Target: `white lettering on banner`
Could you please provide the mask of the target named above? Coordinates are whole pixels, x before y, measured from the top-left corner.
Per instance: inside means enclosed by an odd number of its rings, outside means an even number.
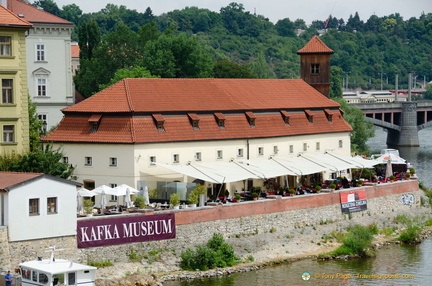
[[[172,219],[167,220],[145,221],[139,223],[135,222],[129,223],[122,223],[123,229],[123,238],[130,237],[134,237],[151,235],[158,234],[156,235],[167,233],[172,233],[172,222],[171,224]]]

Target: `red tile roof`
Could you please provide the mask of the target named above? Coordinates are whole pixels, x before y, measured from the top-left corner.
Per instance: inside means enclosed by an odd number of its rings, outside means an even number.
[[[60,24],[73,26],[73,23],[70,22],[54,15],[39,9],[29,4],[22,2],[18,0],[7,0],[7,5],[10,10],[14,13],[18,15],[23,15],[23,19],[29,22],[34,24],[38,23],[51,24]]]
[[[25,28],[29,28],[33,25],[19,17],[11,11],[1,5],[0,6],[0,26],[5,27],[14,27]]]
[[[8,172],[0,172],[0,190],[4,190],[8,191],[11,188],[19,185],[25,182],[36,178],[45,175],[42,173],[30,173]]]
[[[78,45],[71,45],[71,57],[74,58],[79,58],[79,55],[80,49]]]
[[[65,114],[81,112],[103,113],[136,112],[155,113],[174,112],[233,111],[250,111],[274,109],[284,109],[288,110],[310,108],[330,108],[339,107],[339,104],[327,98],[315,89],[302,80],[280,79],[178,79],[134,78],[122,80],[85,100],[62,110]]]
[[[297,51],[297,54],[307,54],[311,53],[316,54],[332,54],[335,52],[327,46],[318,36],[314,36],[304,47]]]
[[[290,113],[289,125],[286,125],[280,113],[272,113],[256,114],[255,127],[251,127],[245,114],[239,114],[225,115],[225,129],[220,129],[212,114],[200,115],[200,130],[194,130],[187,115],[182,115],[165,117],[164,131],[158,131],[152,116],[122,117],[117,116],[113,117],[104,116],[96,133],[90,131],[89,116],[66,116],[55,130],[44,137],[44,141],[63,142],[116,143],[145,143],[174,142],[233,139],[277,137],[340,132],[349,132],[353,130],[339,112],[335,111],[339,116],[334,116],[330,123],[323,110],[311,112],[314,116],[313,124],[309,122],[304,112]]]
[[[329,99],[301,80],[221,79],[142,79],[126,79],[75,105],[64,109],[65,117],[54,131],[44,137],[43,141],[64,142],[114,143],[146,143],[259,138],[341,132],[349,132],[353,130],[341,115],[339,104]],[[90,132],[92,126],[88,121],[96,114],[104,114],[96,132]],[[192,127],[190,120],[191,116],[199,119],[199,129]],[[220,128],[216,118],[225,118],[224,128]],[[305,113],[306,108],[309,115],[313,115],[314,119],[311,124]],[[158,130],[157,121],[163,122],[163,130]],[[327,116],[330,111],[334,114],[330,123]],[[253,127],[249,121],[251,117],[256,118]],[[289,118],[289,126],[286,122],[284,116]]]

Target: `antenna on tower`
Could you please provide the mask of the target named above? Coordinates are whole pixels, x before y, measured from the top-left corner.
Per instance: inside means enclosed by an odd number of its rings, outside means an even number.
[[[334,10],[334,8],[336,4],[336,2],[335,2],[331,12],[324,25],[324,29],[327,29],[329,23],[332,17],[332,14]]]

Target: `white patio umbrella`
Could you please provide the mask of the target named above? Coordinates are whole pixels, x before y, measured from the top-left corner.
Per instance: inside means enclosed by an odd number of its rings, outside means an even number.
[[[131,194],[135,194],[140,192],[134,188],[129,186],[126,184],[122,184],[114,188],[113,189],[113,190],[115,194],[113,195],[120,196],[125,196],[128,189],[130,193]]]
[[[80,196],[83,197],[92,197],[96,195],[97,194],[93,191],[91,191],[83,187],[81,188],[77,191]]]
[[[101,194],[103,191],[105,194],[112,195],[117,195],[117,193],[114,189],[110,187],[105,185],[102,185],[98,187],[93,190],[96,194]]]
[[[124,201],[127,208],[131,207],[132,205],[131,199],[130,196],[130,192],[129,187],[126,191],[126,193]]]
[[[105,192],[103,189],[101,193],[100,196],[101,194],[101,199],[100,203],[101,205],[101,209],[105,209],[106,207],[106,197]]]
[[[391,163],[392,164],[406,164],[406,160],[402,158],[401,157],[391,153],[386,153],[375,159],[374,160],[382,164],[386,164],[390,159]]]
[[[146,185],[144,189],[144,195],[143,193],[145,205],[149,205],[150,204],[149,199],[149,193],[148,188]]]
[[[77,211],[80,212],[82,211],[83,203],[82,196],[78,191],[77,194]]]
[[[392,162],[390,158],[388,161],[387,159],[386,170],[386,178],[388,178],[393,175],[392,164]]]

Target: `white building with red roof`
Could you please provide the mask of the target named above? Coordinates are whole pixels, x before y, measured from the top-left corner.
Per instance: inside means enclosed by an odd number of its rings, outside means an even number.
[[[255,79],[170,79],[136,78],[122,80],[87,99],[63,110],[64,118],[55,130],[42,139],[46,142],[53,142],[58,146],[62,146],[69,163],[76,166],[75,175],[88,188],[104,184],[113,186],[123,183],[139,188],[147,186],[151,189],[158,187],[158,181],[177,181],[186,183],[198,178],[209,183],[227,183],[226,188],[232,193],[245,187],[243,180],[256,179],[249,184],[261,184],[259,176],[245,175],[227,179],[237,172],[227,168],[230,161],[241,163],[248,161],[267,163],[270,158],[296,157],[301,153],[322,154],[329,150],[340,155],[349,155],[351,127],[343,118],[339,104],[323,95],[303,80]],[[321,175],[322,179],[331,177],[331,170]],[[195,177],[192,173],[191,167],[199,169]],[[298,178],[291,177],[292,183],[296,184]],[[299,170],[302,166],[291,166]],[[285,170],[287,175],[292,173]],[[207,176],[200,175],[207,172]]]
[[[38,116],[47,123],[48,129],[58,124],[63,116],[60,110],[65,107],[74,104],[74,91],[72,77],[71,46],[71,34],[74,27],[73,23],[53,15],[24,2],[17,0],[2,0],[9,10],[33,25],[26,38],[27,62],[28,84],[29,93],[32,101],[36,103]]]
[[[8,241],[19,241],[46,238],[76,235],[77,187],[82,184],[40,173],[0,172],[0,227],[8,227]]]

